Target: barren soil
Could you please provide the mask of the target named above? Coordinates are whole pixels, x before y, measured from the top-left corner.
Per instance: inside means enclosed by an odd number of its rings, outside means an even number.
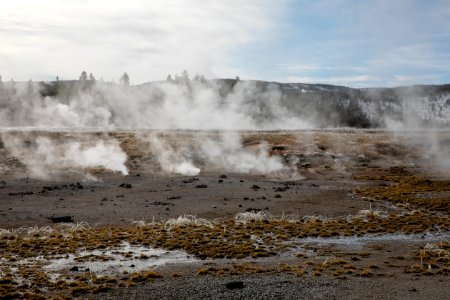
[[[449,172],[438,162],[443,157],[449,159],[450,131],[433,132],[434,138],[444,152],[432,152],[428,142],[429,132],[402,132],[394,134],[381,131],[347,130],[317,130],[319,131],[241,132],[243,143],[247,150],[263,141],[268,142],[270,152],[295,167],[298,176],[279,174],[260,175],[231,173],[202,164],[202,171],[197,177],[163,173],[152,155],[145,137],[147,132],[27,132],[26,136],[48,136],[62,143],[71,139],[107,136],[117,138],[128,157],[127,165],[130,174],[126,176],[100,169],[69,171],[45,181],[29,177],[25,166],[5,148],[1,147],[0,208],[0,298],[65,297],[124,299],[222,298],[251,299],[310,298],[445,299],[449,294],[450,250],[449,239],[450,183]],[[92,270],[72,269],[63,266],[55,279],[41,269],[49,260],[71,254],[79,255],[80,249],[101,250],[116,249],[124,240],[134,245],[184,251],[195,260],[187,264],[174,262],[156,266],[149,262],[146,270],[113,273],[101,280],[102,274],[92,275]],[[176,131],[163,133],[170,140],[187,145],[194,144],[196,135],[206,133]],[[202,222],[184,224],[166,223],[183,215],[193,215]],[[253,213],[254,219],[236,220],[235,215],[246,212]],[[31,261],[33,256],[48,259],[38,265]],[[23,132],[10,131],[2,134],[21,136]],[[93,174],[98,180],[86,180],[85,173]],[[102,260],[99,255],[90,260]]]

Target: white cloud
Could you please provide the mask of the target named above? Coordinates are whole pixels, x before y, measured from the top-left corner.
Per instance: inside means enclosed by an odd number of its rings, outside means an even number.
[[[24,80],[34,77],[53,76],[58,75],[62,78],[74,78],[84,69],[106,79],[117,78],[125,71],[130,72],[133,83],[156,79],[163,79],[168,73],[179,72],[185,69],[210,75],[221,72],[227,68],[228,54],[239,47],[255,40],[268,38],[281,3],[253,0],[241,1],[165,0],[93,1],[23,0],[16,0],[1,5],[0,16],[0,69],[5,78],[13,76],[17,79]]]
[[[348,76],[326,77],[317,77],[299,76],[301,77],[291,76],[287,77],[286,80],[288,82],[314,83],[329,84],[342,85],[346,85],[357,86],[358,84],[362,84],[366,85],[369,83],[377,81],[377,79],[371,76],[367,75],[357,75],[355,76]]]
[[[361,82],[368,86],[386,86],[406,83],[448,83],[450,64],[450,34],[450,7],[446,0],[438,0],[426,2],[404,0],[392,1],[388,0],[347,2],[342,0],[324,0],[310,1],[304,0],[297,19],[302,26],[298,39],[297,49],[290,55],[283,57],[283,64],[278,65],[283,78],[290,76],[334,84],[343,84]],[[408,81],[399,80],[398,75],[410,77]],[[371,78],[359,78],[364,74]],[[334,78],[339,81],[330,82]]]
[[[368,65],[373,68],[402,68],[421,69],[446,70],[450,68],[450,54],[441,55],[437,55],[429,45],[414,44],[404,46],[394,47],[385,53],[380,53],[378,56],[368,60]]]

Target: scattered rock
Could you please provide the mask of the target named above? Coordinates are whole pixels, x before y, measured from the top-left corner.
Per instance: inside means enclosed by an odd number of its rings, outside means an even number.
[[[180,196],[171,196],[167,197],[168,200],[172,200],[179,199],[182,197]]]
[[[54,223],[73,223],[73,217],[71,216],[60,216],[56,217],[48,217],[46,218],[50,220]]]
[[[194,177],[189,179],[183,180],[183,183],[192,183],[199,180],[198,178]]]
[[[287,147],[282,145],[276,145],[278,146],[273,146],[272,149],[272,151],[283,151],[287,150]]]
[[[35,193],[31,191],[27,191],[25,192],[18,192],[16,193],[12,192],[7,195],[11,196],[21,196],[28,195],[32,195]]]
[[[149,204],[153,205],[158,206],[175,205],[173,204],[168,202],[164,202],[156,201],[152,203]]]
[[[254,213],[262,211],[262,209],[254,208],[249,208],[251,207],[248,208],[244,211],[249,212],[256,212]]]
[[[223,183],[223,181],[224,180],[220,179],[219,178],[218,183]]]
[[[41,189],[41,193],[43,193],[54,190],[60,190],[61,188],[57,186],[52,186],[54,187],[48,186],[43,186],[42,191]]]
[[[132,187],[132,185],[128,183],[123,183],[119,185],[119,187],[127,189],[131,189]]]
[[[78,266],[74,266],[68,270],[71,271],[75,272],[79,271],[79,270]]]
[[[227,177],[227,175],[223,174],[219,176],[219,178],[224,179],[228,178]]]
[[[243,282],[241,281],[232,281],[230,282],[229,282],[225,284],[226,288],[231,289],[241,289],[245,287]]]
[[[68,186],[72,189],[82,189],[84,188],[82,184],[78,182],[74,184],[73,183]]]
[[[205,184],[199,184],[194,187],[196,188],[205,188],[209,187]]]
[[[284,192],[288,190],[289,188],[289,186],[281,186],[283,187],[279,187],[275,189],[275,192]]]
[[[279,194],[277,194],[273,197],[277,198],[281,198],[283,197]]]
[[[252,185],[251,189],[256,190],[254,191],[261,189],[258,185]]]

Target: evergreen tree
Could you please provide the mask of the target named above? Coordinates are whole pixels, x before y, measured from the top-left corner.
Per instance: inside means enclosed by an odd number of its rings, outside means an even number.
[[[125,72],[120,78],[120,83],[125,86],[128,86],[129,84],[129,77],[127,73]]]
[[[27,94],[29,95],[33,94],[34,90],[34,88],[32,80],[29,80],[27,83]]]
[[[86,81],[87,79],[87,75],[86,71],[83,71],[80,76],[79,80],[82,81]]]

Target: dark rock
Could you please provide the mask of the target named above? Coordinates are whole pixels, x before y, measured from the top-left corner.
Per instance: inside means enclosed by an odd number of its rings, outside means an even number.
[[[228,178],[227,177],[227,175],[223,174],[219,176],[219,178],[224,179]]]
[[[78,266],[74,266],[68,270],[71,271],[75,272],[79,271],[79,270]]]
[[[132,185],[128,183],[123,183],[119,185],[119,187],[127,189],[131,189],[132,187]]]
[[[256,213],[262,211],[261,209],[255,208],[248,208],[244,211],[249,212],[255,212]]]
[[[48,217],[46,218],[50,220],[54,223],[73,223],[73,217],[71,216],[61,216],[57,217]]]
[[[57,190],[61,190],[61,188],[57,186],[44,186],[41,191],[41,193],[47,192],[48,191]]]
[[[205,184],[199,184],[194,187],[198,188],[205,188],[209,187]]]
[[[28,195],[32,195],[35,193],[31,191],[27,191],[25,192],[18,192],[16,193],[12,192],[7,195],[11,196],[21,196]]]
[[[283,187],[279,187],[275,189],[275,192],[284,192],[288,190],[289,188],[289,186],[281,186]]]
[[[192,183],[199,180],[198,178],[194,177],[189,179],[183,180],[183,183]]]
[[[272,149],[272,151],[283,151],[287,149],[286,146],[278,145],[277,146],[273,146]]]
[[[151,205],[160,206],[173,205],[172,203],[166,202],[154,201],[156,202],[151,203]]]
[[[226,288],[231,289],[241,289],[245,287],[243,282],[241,281],[232,281],[230,282],[229,282],[225,284]]]

